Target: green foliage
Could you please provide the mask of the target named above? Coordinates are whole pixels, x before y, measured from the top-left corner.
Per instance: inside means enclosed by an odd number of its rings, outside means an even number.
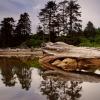
[[[79,39],[81,40],[79,46],[93,47],[100,47],[100,29],[98,28],[97,30],[94,26],[93,23],[89,21],[84,31],[84,35]]]
[[[4,48],[11,47],[15,47],[22,44],[24,42],[28,39],[30,34],[31,34],[31,29],[30,25],[31,27],[30,23],[31,24],[28,13],[23,13],[25,14],[21,14],[20,17],[19,21],[18,22],[16,26],[15,23],[13,22],[15,22],[13,18],[11,17],[4,18],[3,21],[1,21],[0,27],[1,25],[0,36],[0,44],[1,42],[0,47]]]
[[[96,37],[95,40],[91,42],[91,40],[86,38],[81,38],[81,44],[80,42],[79,46],[92,47],[100,47],[100,35],[98,39]]]
[[[81,44],[80,42],[79,46],[87,46],[91,47],[92,46],[89,39],[85,38],[81,38]]]
[[[14,26],[14,19],[11,17],[6,17],[8,18],[4,18],[2,22],[1,20],[1,28],[0,41],[0,46],[5,48],[6,47],[12,46],[13,44],[13,40]]]
[[[37,68],[40,68],[41,66],[39,62],[39,58],[35,58],[33,59],[28,61],[25,63],[29,66]]]
[[[96,34],[96,30],[92,22],[89,21],[87,24],[86,29],[85,27],[84,34],[86,38],[88,38],[92,39],[95,38]]]
[[[26,41],[26,45],[29,47],[40,47],[42,42],[44,41],[37,39],[32,38],[34,39],[30,39]]]
[[[83,20],[80,20],[81,14],[81,12],[79,11],[81,7],[80,6],[77,2],[77,0],[70,0],[68,1],[67,12],[65,13],[68,13],[68,19],[67,17],[68,24],[68,28],[69,34],[72,34],[74,32],[80,32],[82,29],[81,21]]]
[[[80,44],[80,38],[75,36],[71,36],[73,37],[66,37],[66,43],[70,44],[71,45],[75,45],[75,46]]]
[[[57,25],[56,21],[55,17],[56,19],[55,15],[56,17],[55,13],[56,15],[57,6],[55,2],[56,1],[48,1],[44,8],[42,9],[41,10],[39,14],[39,17],[40,21],[42,24],[45,31],[48,32],[49,36],[50,36],[50,40],[51,42],[55,42],[56,33],[55,30],[56,25]]]
[[[50,37],[49,37],[51,42],[56,42],[56,37],[60,35],[62,32],[62,34],[66,34],[67,35],[68,33],[72,34],[72,32],[77,32],[81,31],[82,26],[81,23],[80,16],[81,18],[81,12],[78,10],[80,10],[80,6],[77,2],[76,0],[64,0],[62,1],[57,4],[53,1],[48,1],[44,8],[42,9],[41,10],[39,14],[39,17],[40,21],[42,24],[45,31],[43,31],[48,33]]]
[[[23,13],[25,14],[21,14],[20,17],[20,18],[17,24],[15,31],[15,39],[17,42],[17,44],[21,44],[23,42],[27,39],[28,39],[30,34],[31,34],[31,21],[30,21],[28,13]]]

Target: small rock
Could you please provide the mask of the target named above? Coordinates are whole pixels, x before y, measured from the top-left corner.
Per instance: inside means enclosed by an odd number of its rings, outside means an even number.
[[[57,67],[59,67],[63,68],[64,67],[65,69],[66,63],[62,62],[58,64]]]
[[[68,64],[72,64],[77,62],[76,61],[75,59],[67,58],[62,61],[63,62]]]
[[[51,64],[56,66],[61,63],[61,61],[60,60],[56,60]]]

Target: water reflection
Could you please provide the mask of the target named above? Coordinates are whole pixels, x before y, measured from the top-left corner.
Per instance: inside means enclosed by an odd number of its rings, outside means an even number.
[[[29,67],[26,66],[22,67],[18,67],[20,68],[16,67],[16,71],[15,72],[17,76],[17,78],[18,78],[21,85],[22,85],[22,89],[24,89],[29,90],[29,89],[31,86],[31,69]]]
[[[82,89],[81,83],[83,82],[73,81],[63,81],[65,80],[62,81],[58,79],[53,79],[51,78],[47,79],[49,78],[44,78],[44,79],[41,83],[41,93],[42,91],[43,95],[47,95],[47,100],[75,100],[81,97],[81,93],[80,93]]]
[[[23,59],[19,58],[21,59],[17,58],[0,58],[0,66],[1,70],[2,80],[5,85],[6,86],[10,86],[8,87],[15,86],[16,82],[16,79],[17,77],[22,87],[22,89],[24,89],[29,90],[29,89],[31,85],[31,68],[30,70],[31,66],[27,65],[24,61],[23,63]],[[25,60],[27,59],[26,57]]]
[[[12,66],[6,65],[8,66],[2,66],[1,69],[2,80],[5,85],[10,87],[11,86],[15,86],[16,81],[15,80],[14,74],[15,74],[13,70]],[[6,67],[7,67],[7,68],[6,69]]]
[[[88,75],[72,73],[66,73],[67,76],[63,78],[62,79],[62,75],[59,74],[53,75],[53,73],[50,74],[50,72],[54,72],[50,70],[48,75],[48,71],[43,71],[39,69],[35,68],[31,68],[33,67],[31,66],[35,64],[30,64],[33,59],[34,58],[26,58],[28,57],[22,58],[18,58],[12,57],[14,58],[0,58],[0,96],[0,100],[38,100],[100,100],[100,96],[99,95],[100,91],[99,86],[100,88],[100,76],[97,77],[97,76]],[[89,91],[95,91],[95,93],[93,94]],[[94,98],[92,99],[92,97],[96,97]],[[12,87],[14,88],[9,88]],[[21,85],[21,89],[20,87]],[[91,99],[88,99],[89,98]]]

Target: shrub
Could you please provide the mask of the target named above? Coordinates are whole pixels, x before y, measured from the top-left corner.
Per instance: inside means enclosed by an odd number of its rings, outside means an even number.
[[[37,39],[39,40],[35,39],[31,39],[26,41],[26,45],[29,47],[40,47],[42,42],[42,40]]]

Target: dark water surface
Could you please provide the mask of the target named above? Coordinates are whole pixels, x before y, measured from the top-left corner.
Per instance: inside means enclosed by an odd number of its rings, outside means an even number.
[[[71,79],[65,80],[61,80],[48,77],[49,78],[42,76],[43,71],[33,66],[37,64],[32,64],[36,61],[33,62],[34,59],[28,58],[29,57],[21,58],[16,58],[12,57],[14,58],[0,58],[0,100],[100,100],[100,82],[93,80],[91,82],[89,78],[88,80],[90,81],[76,81],[72,81]],[[99,73],[98,74],[100,73],[99,70],[95,72]]]

